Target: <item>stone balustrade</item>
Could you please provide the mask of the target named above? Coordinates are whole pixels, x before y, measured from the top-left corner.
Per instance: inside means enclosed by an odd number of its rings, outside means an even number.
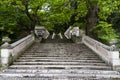
[[[85,36],[82,38],[82,42],[96,53],[101,57],[104,61],[113,66],[113,69],[120,70],[120,64],[119,51],[118,51],[112,48],[115,48],[111,46],[108,46],[97,41],[87,36]]]
[[[78,37],[82,36],[81,37],[86,34],[85,33],[83,30],[79,29],[79,27],[73,27],[72,29],[71,25],[66,31],[64,34],[67,39],[71,39],[73,35],[74,36]]]
[[[65,32],[64,34],[67,39],[71,39],[71,31],[72,27],[70,26]]]
[[[18,52],[19,53],[21,53],[19,52],[24,51],[25,48],[32,43],[33,43],[34,39],[35,40],[33,35],[28,35],[28,36],[16,42],[11,44],[11,47],[13,47],[12,50],[12,56],[16,56]]]
[[[23,38],[18,41],[11,44],[10,44],[7,42],[4,43],[1,47],[1,62],[2,66],[7,67],[8,67],[8,65],[14,61],[19,55],[33,43],[35,39],[33,34],[29,35],[28,36]]]
[[[50,34],[47,29],[43,26],[35,26],[35,31],[34,29],[36,37],[41,38],[39,37],[46,39],[47,39]]]

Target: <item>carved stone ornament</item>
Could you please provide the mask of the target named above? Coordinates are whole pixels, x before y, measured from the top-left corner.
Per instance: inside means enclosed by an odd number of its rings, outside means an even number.
[[[1,40],[5,43],[0,47],[3,48],[11,48],[10,44],[8,43],[12,40],[8,37],[6,37]]]

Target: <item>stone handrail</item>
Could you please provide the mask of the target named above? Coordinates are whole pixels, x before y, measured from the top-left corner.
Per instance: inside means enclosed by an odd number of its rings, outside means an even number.
[[[32,35],[28,35],[27,37],[23,38],[16,42],[11,44],[12,50],[12,56],[14,56],[18,53],[22,51],[29,45],[34,41],[34,36]]]
[[[82,42],[96,53],[101,57],[104,61],[113,66],[113,69],[117,69],[117,66],[120,66],[120,60],[119,55],[119,51],[114,50],[116,51],[112,50],[111,51],[111,47],[101,43],[87,36],[85,36],[82,38]]]
[[[33,34],[29,35],[28,36],[23,38],[18,41],[11,44],[7,43],[3,44],[1,47],[1,64],[6,67],[8,67],[9,64],[13,62],[13,60],[14,60],[26,49],[33,43],[35,39]]]
[[[89,37],[88,36],[89,39],[98,44],[109,51],[117,51],[117,48],[116,50],[114,46],[109,46],[97,41]]]

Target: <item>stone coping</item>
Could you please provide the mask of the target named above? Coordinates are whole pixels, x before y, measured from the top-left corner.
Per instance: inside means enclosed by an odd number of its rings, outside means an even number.
[[[13,48],[17,46],[23,42],[27,39],[31,38],[32,36],[33,35],[28,35],[28,36],[21,39],[11,44],[11,48],[12,46]]]

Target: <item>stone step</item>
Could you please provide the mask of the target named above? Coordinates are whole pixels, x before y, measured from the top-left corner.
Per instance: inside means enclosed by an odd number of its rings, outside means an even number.
[[[54,44],[51,46],[50,47],[48,43],[48,46],[47,44],[44,46],[43,46],[39,47],[41,46],[30,48],[24,52],[29,53],[34,52],[32,53],[38,52],[36,53],[45,52],[49,52],[51,48],[51,50],[65,50],[69,52],[70,52],[70,49],[69,48],[71,48],[71,50],[75,50],[72,52],[83,52],[87,51],[85,52],[92,51],[92,50],[87,47],[82,47],[84,48],[81,47],[80,49],[80,46],[73,45],[75,46],[69,45],[67,46],[63,44],[62,46],[58,45],[54,45]],[[36,50],[35,52],[33,51]],[[47,48],[46,49],[46,47],[47,47]],[[74,48],[73,49],[73,47],[74,47]],[[53,49],[53,48],[54,48],[55,49]]]
[[[96,74],[76,74],[72,73],[68,74],[53,74],[55,73],[51,74],[47,73],[49,74],[40,74],[26,73],[4,73],[0,74],[0,76],[5,77],[17,77],[21,78],[19,77],[24,78],[29,78],[27,77],[32,78],[52,78],[50,79],[54,78],[58,79],[56,78],[61,79],[65,79],[78,78],[120,78],[120,76],[115,74],[108,75]]]
[[[25,58],[27,59],[18,59],[15,61],[20,62],[77,62],[84,63],[82,62],[87,63],[95,63],[93,62],[99,63],[103,63],[104,61],[97,59],[99,60],[90,60],[88,59],[84,60],[86,59],[82,60],[84,59],[80,60],[75,60],[61,59],[29,59]]]
[[[85,56],[90,57],[88,56],[93,57],[98,57],[98,55],[94,54],[84,53],[80,54],[82,53],[73,53],[75,54],[71,53],[66,53],[62,52],[64,53],[56,52],[57,53],[51,52],[47,52],[49,53],[29,53],[21,55],[23,56],[38,56],[45,57],[43,56],[48,57],[87,57]]]
[[[69,58],[65,57],[67,58],[62,57],[64,58],[60,57],[56,58],[46,58],[48,57],[44,58],[45,57],[41,58],[43,57],[39,57],[35,56],[37,57],[21,57],[18,59],[33,59],[46,60],[62,60],[60,59],[67,60],[100,60],[100,58],[92,57],[83,57],[77,58],[73,57]]]
[[[104,63],[87,63],[73,62],[15,62],[12,64],[17,65],[54,65],[52,64],[59,65],[96,65],[99,66],[97,65],[106,66],[108,65]]]
[[[69,56],[63,57],[55,57],[51,56],[50,58],[49,56],[47,57],[36,56],[38,55],[34,56],[31,56],[33,55],[27,56],[25,54],[25,57],[20,56],[22,57],[19,58],[36,58],[47,59],[45,58],[50,59],[74,59],[87,58],[100,58],[97,56],[93,57],[95,56],[87,56],[75,57],[67,57]],[[23,56],[24,56],[24,55],[23,54]]]
[[[86,52],[85,50],[84,53],[81,53],[81,52],[73,52],[73,53],[68,52],[66,53],[66,52],[63,52],[63,54],[70,55],[70,54],[75,55],[77,54],[77,55],[80,55],[81,56],[83,55],[83,56],[97,56],[95,53],[91,53],[91,51]],[[23,55],[40,55],[40,54],[53,54],[53,53],[55,54],[54,52],[48,51],[48,52],[29,52],[27,53],[26,52]],[[73,54],[74,53],[74,54]]]
[[[72,46],[71,44],[66,46],[65,44],[62,44],[62,45],[55,45],[55,44],[53,44],[50,47],[49,44],[44,44],[42,48],[42,45],[39,46],[34,46],[34,47],[32,47],[25,51],[25,53],[32,53],[32,52],[35,53],[36,52],[36,53],[41,53],[41,52],[43,53],[43,52],[47,52],[50,51],[49,49],[57,50],[58,49],[58,50],[63,50],[64,49],[64,50],[69,50],[69,48],[72,48],[76,50],[77,49],[77,51],[73,51],[73,52],[78,52],[79,51],[79,52],[84,52],[85,50],[87,53],[88,51],[93,51],[87,47],[80,47],[80,45],[78,46],[78,45],[74,45],[74,46]],[[48,47],[45,49],[45,48],[43,48],[43,47]],[[34,52],[34,50],[37,50]],[[75,48],[72,47],[75,47]],[[53,48],[54,48],[54,49]],[[77,48],[78,48],[78,49]]]
[[[21,57],[37,57],[35,56],[42,57],[80,57],[78,58],[83,57],[89,56],[87,57],[93,57],[100,58],[98,56],[86,55],[68,55],[62,54],[64,55],[59,54],[55,55],[57,54],[38,54],[40,55],[32,54],[33,55],[27,54],[29,55],[21,55]]]
[[[112,78],[71,78],[73,77],[69,78],[49,78],[45,77],[41,78],[20,78],[16,77],[18,78],[13,78],[9,77],[9,78],[2,77],[1,79],[0,77],[0,80],[118,80],[120,79]]]
[[[111,70],[111,67],[107,66],[99,66],[85,65],[12,65],[8,68],[15,69],[25,69],[23,68],[30,69],[46,69],[44,68],[51,69],[60,69],[58,68],[63,69],[95,69],[98,70],[96,69],[100,70],[102,69],[102,70],[106,69],[104,70]]]
[[[41,57],[45,58],[43,57],[54,58],[72,58],[70,57],[77,58],[83,58],[81,57],[85,58],[89,57],[87,58],[99,58],[99,56],[95,55],[87,55],[83,54],[85,55],[81,55],[75,56],[77,55],[74,56],[69,54],[67,55],[62,56],[64,55],[60,56],[57,55],[49,56],[53,54],[24,54],[20,56],[23,57]],[[43,55],[48,55],[46,56],[41,56]]]
[[[68,49],[60,48],[62,49],[59,48],[55,49],[55,47],[52,51],[51,47],[50,49],[44,49],[46,50],[38,49],[33,50],[35,49],[29,49],[29,51],[26,51],[23,53],[27,54],[32,53],[30,54],[35,53],[37,54],[42,53],[47,53],[53,51],[53,50],[56,51],[61,51],[62,50],[63,51],[64,49],[65,53],[70,52],[69,53],[75,52],[73,53],[80,53],[81,54],[85,52],[86,53],[94,54],[91,50],[87,49],[80,50],[80,49],[77,51],[72,51],[72,52]],[[68,52],[66,52],[66,51],[67,51]]]
[[[3,73],[37,73],[42,74],[43,72],[43,74],[47,73],[51,74],[49,73],[54,74],[52,73],[56,74],[60,73],[58,74],[65,74],[66,72],[66,74],[70,73],[79,74],[100,74],[104,75],[102,74],[107,75],[114,74],[119,75],[120,73],[116,71],[108,70],[110,71],[106,70],[91,70],[77,69],[8,69],[3,71],[5,72]]]
[[[52,52],[49,50],[56,50],[54,51],[62,50],[70,52],[70,50],[64,47],[62,47],[56,48],[52,47],[48,49],[46,48],[47,49],[43,49],[39,47],[37,48],[39,49],[34,48],[36,49],[33,48],[29,49],[30,50],[23,52],[26,53],[45,53]],[[90,49],[86,48],[82,49],[80,49],[76,51],[71,51],[75,53],[77,52],[81,53],[86,52],[90,53],[89,52],[92,54],[91,52],[92,52]],[[68,47],[67,45],[66,47]],[[74,47],[76,47],[75,45]],[[47,46],[46,45],[46,47],[47,47]],[[55,49],[52,49],[53,48]]]
[[[38,54],[47,53],[50,51],[38,51],[40,52],[34,51],[32,51],[28,50],[30,51],[25,51],[24,54],[36,54],[34,53]]]

